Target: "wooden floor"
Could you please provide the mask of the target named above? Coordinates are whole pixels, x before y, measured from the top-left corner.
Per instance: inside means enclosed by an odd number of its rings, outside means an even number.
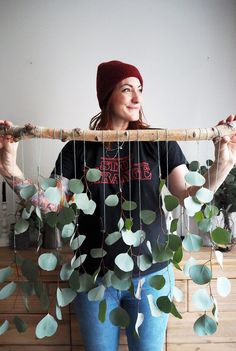
[[[225,255],[224,268],[223,272],[216,262],[213,265],[214,279],[218,276],[226,276],[231,279],[232,291],[230,296],[226,298],[217,297],[219,308],[219,326],[217,331],[213,336],[203,337],[199,337],[194,334],[193,328],[193,324],[199,314],[196,310],[191,301],[191,296],[198,287],[185,277],[182,272],[176,271],[176,285],[184,291],[185,297],[184,302],[178,303],[178,307],[184,316],[182,320],[170,317],[166,338],[165,351],[236,351],[236,250]],[[0,322],[3,322],[6,317],[10,321],[16,314],[24,319],[28,325],[26,333],[20,334],[12,327],[4,334],[0,338],[0,351],[84,351],[78,326],[73,313],[70,307],[63,308],[63,319],[60,323],[59,329],[56,334],[52,337],[39,340],[35,338],[35,327],[42,315],[42,310],[37,299],[33,296],[30,301],[30,313],[27,313],[22,303],[22,296],[17,293],[5,300],[0,300]],[[44,272],[42,277],[47,284],[52,299],[56,288],[56,274],[52,273]],[[12,259],[12,252],[5,248],[0,248],[0,268],[6,267]],[[125,335],[122,330],[119,351],[128,351]],[[204,262],[209,256],[208,250],[204,249],[196,255]],[[35,253],[29,251],[22,252],[22,256],[32,257]],[[214,280],[213,287],[213,291],[217,288]]]

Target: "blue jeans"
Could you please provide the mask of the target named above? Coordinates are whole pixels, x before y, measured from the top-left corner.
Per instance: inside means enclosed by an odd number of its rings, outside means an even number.
[[[168,319],[168,314],[162,312],[160,316],[154,318],[151,314],[147,295],[152,294],[155,302],[159,296],[167,295],[171,297],[174,285],[174,275],[172,265],[169,266],[157,272],[145,276],[145,281],[142,287],[141,300],[135,299],[132,297],[129,291],[119,291],[112,287],[106,289],[105,295],[107,306],[106,320],[103,324],[98,320],[99,302],[93,302],[89,301],[86,293],[78,293],[74,302],[74,306],[82,337],[86,351],[118,351],[120,328],[112,324],[109,319],[110,311],[119,306],[123,307],[128,312],[131,321],[126,330],[128,345],[130,351],[163,351],[163,346],[165,339],[165,335]],[[157,290],[151,287],[148,283],[149,278],[160,273],[165,277],[166,283],[162,290]],[[144,313],[144,320],[142,324],[139,328],[139,332],[140,338],[134,335],[136,321],[138,312]],[[134,287],[136,292],[139,278],[133,278]]]

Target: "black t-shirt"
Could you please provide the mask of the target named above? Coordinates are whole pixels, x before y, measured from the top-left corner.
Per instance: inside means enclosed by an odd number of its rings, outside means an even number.
[[[80,249],[80,254],[87,253],[88,255],[83,265],[87,273],[93,274],[100,264],[101,258],[92,258],[89,253],[92,248],[104,248],[107,253],[103,259],[101,274],[105,273],[107,268],[113,270],[115,257],[120,253],[125,253],[129,248],[121,238],[114,244],[107,246],[104,241],[107,235],[118,230],[118,222],[122,215],[127,218],[132,217],[133,221],[132,232],[142,229],[146,234],[144,242],[137,247],[132,247],[132,253],[135,262],[134,275],[138,274],[139,270],[136,264],[136,255],[150,254],[147,244],[148,240],[152,246],[162,242],[166,233],[166,225],[159,191],[160,179],[166,179],[167,175],[178,165],[185,164],[186,160],[177,142],[130,142],[120,143],[121,148],[117,149],[118,143],[113,143],[108,151],[102,143],[90,142],[71,141],[66,144],[57,160],[53,174],[61,175],[69,179],[75,178],[80,179],[85,173],[88,168],[98,168],[102,173],[100,180],[94,183],[88,183],[91,197],[97,205],[94,215],[85,215],[81,210],[79,217],[79,233],[87,236]],[[121,187],[122,191],[122,199],[136,202],[137,208],[131,211],[121,211],[121,201],[114,207],[104,206],[104,199],[110,194],[118,194]],[[151,210],[156,212],[156,220],[148,225],[141,222],[139,214],[141,210]],[[159,270],[166,266],[166,262],[153,264],[149,269],[141,273],[142,275]]]

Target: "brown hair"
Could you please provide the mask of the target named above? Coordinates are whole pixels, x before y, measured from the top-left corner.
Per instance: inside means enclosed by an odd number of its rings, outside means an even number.
[[[112,129],[112,127],[110,117],[110,99],[108,99],[101,111],[101,112],[94,116],[90,121],[89,125],[89,129],[94,130],[107,130]],[[144,114],[142,108],[141,109],[139,113],[139,120],[135,121],[129,123],[128,129],[145,129],[149,128],[149,125],[143,120],[145,119]]]

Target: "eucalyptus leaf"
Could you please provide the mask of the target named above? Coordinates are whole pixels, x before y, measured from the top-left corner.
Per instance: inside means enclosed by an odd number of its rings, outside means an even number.
[[[95,211],[96,207],[96,204],[91,198],[88,203],[88,208],[84,209],[83,210],[84,214],[91,215],[93,215]]]
[[[194,198],[190,196],[189,196],[184,199],[184,204],[186,211],[187,215],[189,216],[193,216],[198,212],[201,210],[202,205],[194,200]]]
[[[56,268],[57,264],[57,257],[52,253],[43,253],[45,254],[41,254],[38,259],[38,265],[44,270],[48,271],[52,271]]]
[[[94,288],[88,292],[88,300],[91,301],[102,301],[104,297],[105,289],[106,289],[104,285],[103,286],[102,284]]]
[[[72,290],[76,291],[79,290],[80,286],[80,274],[78,270],[74,270],[69,278],[69,286]]]
[[[70,246],[72,250],[77,250],[83,243],[86,238],[86,236],[81,234],[80,234],[70,242]]]
[[[191,266],[189,270],[189,274],[191,279],[197,284],[202,285],[208,283],[209,283],[212,278],[212,273],[210,269],[205,265],[200,264],[196,264],[198,265]]]
[[[114,272],[110,270],[108,270],[103,277],[103,284],[106,285],[104,286],[108,288],[109,287],[112,285],[111,280],[111,276],[112,276]]]
[[[186,182],[190,185],[195,186],[200,186],[200,187],[204,185],[206,180],[205,179],[200,173],[192,171],[191,171],[187,173],[186,172],[185,178]]]
[[[170,313],[171,311],[172,304],[171,303],[170,298],[169,300],[168,296],[159,296],[161,297],[157,298],[156,302],[157,306],[160,310],[161,311],[166,313]]]
[[[75,214],[72,208],[64,207],[63,207],[58,214],[58,218],[57,218],[59,223],[64,226],[64,225],[69,224],[75,219]]]
[[[117,255],[115,259],[115,263],[119,268],[120,269],[125,272],[129,272],[133,270],[134,266],[134,264],[133,260],[129,254],[127,253],[122,253],[118,255]]]
[[[16,316],[13,318],[13,322],[16,328],[19,333],[22,333],[26,331],[28,327],[26,323],[18,316]]]
[[[178,198],[172,195],[165,195],[164,198],[165,207],[167,211],[172,211],[179,205],[179,201]]]
[[[37,190],[35,186],[36,185],[30,185],[23,187],[20,191],[20,195],[24,200],[28,200],[29,199],[35,194],[36,194]]]
[[[19,234],[26,232],[29,227],[29,222],[26,220],[22,218],[20,218],[15,224],[14,228],[14,232],[16,235]]]
[[[139,312],[138,313],[137,318],[135,324],[135,331],[138,336],[139,336],[139,332],[138,330],[139,328],[142,324],[144,320],[144,314]]]
[[[60,189],[56,187],[50,187],[48,188],[47,188],[44,194],[46,199],[52,204],[57,205],[59,205],[61,200],[62,194]]]
[[[174,219],[171,221],[170,228],[170,232],[173,233],[177,231],[177,229],[178,219]]]
[[[65,225],[64,225],[62,229],[61,236],[64,238],[68,238],[72,236],[74,232],[75,228],[75,224],[74,223],[70,223]]]
[[[77,268],[81,266],[85,260],[87,256],[87,254],[82,254],[76,258],[71,264],[71,266],[73,269]]]
[[[201,231],[206,233],[212,231],[213,227],[213,223],[212,219],[206,218],[202,219],[202,220],[198,222],[198,227],[200,231],[201,229]]]
[[[74,197],[74,201],[78,209],[82,209],[80,210],[85,211],[89,208],[89,199],[87,194],[85,193],[81,193],[79,194],[75,194]]]
[[[136,202],[132,201],[129,201],[125,200],[122,204],[122,209],[126,211],[131,211],[136,209],[137,207],[137,206]]]
[[[60,299],[58,302],[59,307],[64,307],[71,303],[75,298],[77,295],[77,293],[73,290],[70,288],[64,288],[60,290],[62,291],[61,292]]]
[[[217,329],[217,325],[214,319],[213,319],[205,314],[204,315],[200,317],[195,321],[194,325],[194,329],[195,333],[199,336],[211,335],[215,333]]]
[[[198,235],[190,233],[187,233],[182,243],[184,249],[189,252],[195,252],[199,251],[203,244],[203,242],[202,238]]]
[[[191,257],[185,262],[184,266],[183,271],[186,277],[189,277],[189,272],[191,267],[197,265],[197,260],[195,258]]]
[[[12,274],[13,273],[13,269],[9,266],[8,267],[0,269],[0,283],[2,283],[8,279]]]
[[[0,335],[3,335],[9,328],[9,324],[8,320],[5,320],[0,326]]]
[[[90,168],[87,173],[86,176],[87,180],[90,182],[95,182],[99,181],[99,180],[101,177],[101,171],[97,169],[93,168]]]
[[[198,161],[192,161],[189,165],[189,170],[192,171],[197,171],[199,169],[200,165]]]
[[[119,204],[119,199],[117,195],[109,195],[105,200],[105,204],[108,206],[113,207],[117,206],[118,202]]]
[[[36,205],[35,212],[37,216],[40,220],[41,222],[42,220],[42,216],[40,208],[37,206]]]
[[[172,301],[171,304],[171,309],[170,313],[172,314],[177,318],[182,319],[182,317],[180,313],[178,311],[174,303]]]
[[[15,282],[10,282],[0,289],[0,300],[2,300],[7,298],[12,295],[15,291],[17,286]]]
[[[132,229],[133,223],[133,219],[131,218],[126,218],[125,221],[125,229],[130,230]]]
[[[114,232],[108,235],[105,240],[106,245],[112,245],[119,240],[122,236],[121,232],[115,231],[117,232]]]
[[[113,309],[110,313],[109,317],[112,324],[116,326],[125,328],[129,326],[130,322],[130,318],[127,312],[121,307],[116,307],[118,308]]]
[[[203,289],[198,289],[192,296],[192,301],[195,307],[200,310],[204,311],[209,310],[213,308],[213,301],[206,289],[202,288]]]
[[[99,312],[98,317],[100,322],[103,323],[105,322],[106,314],[107,306],[106,299],[102,299],[104,300],[100,301],[99,306]]]
[[[80,289],[79,287],[78,292],[87,292],[93,288],[94,286],[94,280],[92,276],[86,273],[85,273],[81,275],[80,275],[79,279]]]
[[[195,196],[200,203],[204,203],[205,204],[211,202],[213,198],[214,194],[212,191],[206,188],[203,187],[201,188],[196,192]]]
[[[156,213],[154,211],[148,210],[142,210],[140,213],[140,217],[143,223],[147,224],[148,225],[152,223],[156,220]]]
[[[111,285],[112,285],[114,289],[116,289],[120,291],[126,291],[130,288],[131,282],[131,280],[129,279],[124,279],[117,277],[117,276],[114,272],[111,276]]]
[[[123,228],[124,226],[124,221],[122,217],[121,217],[118,222],[118,228],[120,232]]]
[[[69,190],[73,193],[77,193],[75,194],[82,193],[84,190],[84,186],[83,182],[79,179],[70,179],[68,183]]]
[[[26,220],[29,219],[34,209],[34,207],[32,204],[28,210],[25,208],[24,207],[21,215],[22,218]]]
[[[64,263],[61,268],[60,273],[60,278],[62,281],[66,281],[69,280],[70,277],[73,272],[73,268],[71,267],[70,263]]]
[[[45,217],[45,221],[51,228],[55,228],[55,227],[57,223],[57,213],[55,212],[51,212],[47,213]]]
[[[41,188],[45,191],[47,188],[52,187],[56,187],[57,183],[57,180],[53,178],[46,178],[42,181],[41,186]]]
[[[177,251],[179,247],[183,246],[182,245],[182,242],[180,237],[178,235],[174,234],[170,234],[166,236],[167,246],[170,250],[175,251]]]
[[[107,253],[103,248],[95,248],[90,250],[90,255],[94,258],[100,258],[104,257]]]
[[[175,286],[174,285],[173,293],[173,297],[175,300],[176,301],[179,303],[183,301],[184,299],[184,294],[182,290]]]
[[[163,288],[165,284],[165,279],[163,275],[158,275],[158,274],[154,276],[153,275],[150,279],[149,277],[149,285],[157,290],[159,290]]]
[[[173,251],[171,250],[167,247],[167,248],[163,246],[157,246],[152,248],[153,261],[154,263],[159,262],[163,262],[171,260],[173,257]]]
[[[144,271],[148,269],[152,266],[152,257],[149,256],[151,255],[143,254],[145,255],[141,255],[137,256],[137,264],[138,268],[142,271]]]
[[[56,321],[53,316],[52,316],[48,313],[44,318],[40,320],[36,327],[36,337],[40,339],[44,338],[45,337],[50,337],[56,333],[58,327],[58,323]]]
[[[230,244],[231,240],[231,238],[232,234],[228,231],[227,230],[220,227],[218,227],[214,229],[211,234],[212,239],[216,244],[225,245]]]
[[[21,269],[22,273],[27,280],[33,282],[37,280],[38,278],[38,274],[39,272],[38,267],[36,263],[29,259],[25,259],[22,263],[21,265]]]
[[[55,313],[56,311],[56,316],[58,320],[62,320],[62,314],[61,309],[58,305],[57,303],[55,307],[56,308]]]

